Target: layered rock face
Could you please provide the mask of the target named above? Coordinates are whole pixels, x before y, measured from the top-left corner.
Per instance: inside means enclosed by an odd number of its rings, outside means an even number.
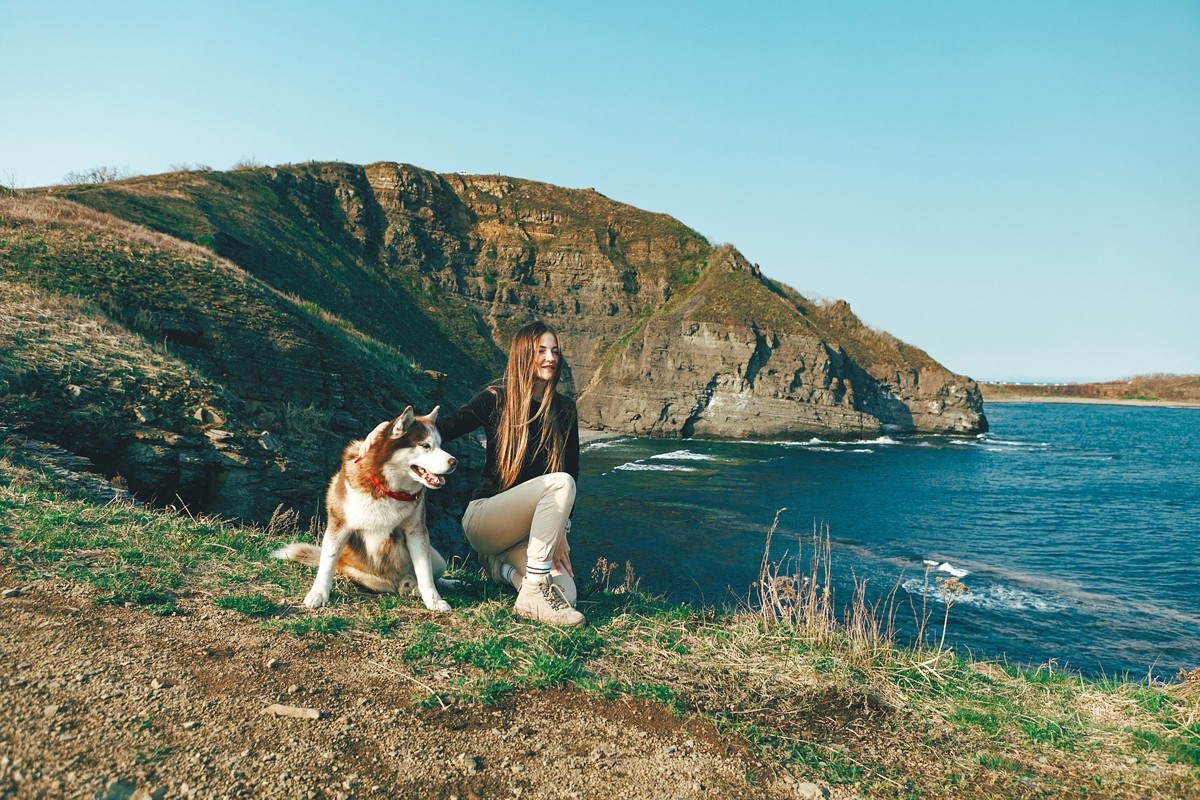
[[[441,175],[402,164],[382,163],[364,167],[342,164],[312,164],[192,177],[181,185],[163,186],[170,175],[77,195],[76,199],[187,239],[197,231],[145,211],[160,198],[187,196],[222,254],[277,289],[320,305],[380,341],[412,355],[421,367],[447,373],[445,396],[458,403],[500,370],[511,332],[532,319],[542,318],[560,330],[583,425],[639,435],[677,437],[779,438],[800,435],[872,436],[887,431],[967,434],[987,430],[979,389],[969,378],[952,374],[923,352],[862,325],[843,302],[821,307],[765,277],[730,247],[714,248],[700,235],[670,217],[617,203],[592,190],[573,190],[502,176]]]
[[[622,206],[591,190],[570,190],[496,176],[444,176],[444,184],[428,173],[401,165],[381,164],[365,168],[366,181],[380,205],[383,241],[392,243],[391,269],[403,263],[436,264],[428,273],[443,291],[469,306],[488,325],[499,348],[516,327],[538,317],[559,328],[570,360],[583,424],[642,436],[774,438],[805,434],[870,436],[889,431],[967,434],[987,429],[978,388],[970,379],[950,373],[925,354],[884,335],[866,330],[843,302],[824,312],[798,296],[783,297],[734,250],[715,251],[702,237],[670,218]]]

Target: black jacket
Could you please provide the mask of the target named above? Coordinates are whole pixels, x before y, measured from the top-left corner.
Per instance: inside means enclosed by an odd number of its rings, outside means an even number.
[[[439,415],[437,426],[445,443],[482,427],[486,433],[486,460],[480,484],[473,493],[472,500],[494,496],[503,490],[497,465],[498,429],[503,400],[504,390],[499,388],[489,388],[480,392],[465,405],[444,415]],[[529,424],[528,439],[529,443],[521,470],[513,486],[548,473],[547,453],[536,446],[540,440],[542,427],[541,420],[536,418],[541,403],[535,399],[531,405],[531,414],[534,418]],[[563,470],[577,480],[579,472],[579,443],[577,410],[574,400],[556,392],[554,403],[567,422],[568,435],[563,456]]]

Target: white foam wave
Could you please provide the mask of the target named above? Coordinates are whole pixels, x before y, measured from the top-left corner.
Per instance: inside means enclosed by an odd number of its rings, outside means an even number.
[[[955,566],[948,562],[943,562],[936,567],[937,571],[947,573],[956,578],[962,578],[972,573],[969,570]]]
[[[949,562],[930,559],[924,559],[923,564],[927,567],[933,568],[933,571],[943,572],[957,578],[961,578],[971,574],[971,571],[965,568],[957,567]]]
[[[599,440],[584,445],[581,449],[582,452],[604,449],[629,441],[628,437],[615,438]]]
[[[1042,613],[1051,613],[1063,610],[1067,606],[1056,599],[1026,590],[1002,584],[994,584],[977,588],[972,586],[967,593],[951,595],[952,601],[955,605],[966,605],[988,610],[1011,611],[1032,611]],[[945,603],[948,597],[939,586],[933,583],[927,585],[924,578],[912,578],[902,583],[902,588],[911,594],[919,596],[923,593],[931,601]]]
[[[861,448],[849,449],[834,447],[813,447],[808,449],[812,452],[823,452],[846,453],[873,453],[874,451],[868,448]]]
[[[982,441],[994,445],[998,445],[1020,447],[1051,447],[1050,443],[1042,442],[1027,442],[1016,440],[1009,440],[992,437],[988,434],[984,434]]]
[[[713,456],[683,449],[666,453],[658,454],[650,457],[651,459],[674,460],[712,460]]]
[[[627,471],[647,471],[670,472],[693,472],[698,471],[693,467],[668,464],[652,464],[639,461],[625,463],[616,467],[615,466],[614,471],[618,470]]]
[[[857,440],[854,442],[847,442],[847,444],[868,444],[891,445],[895,445],[900,443],[899,441],[889,436],[885,435],[871,440]]]

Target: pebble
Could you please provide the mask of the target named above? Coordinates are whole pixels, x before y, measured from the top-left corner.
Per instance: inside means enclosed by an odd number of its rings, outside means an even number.
[[[293,684],[288,687],[287,692],[288,694],[293,695],[297,694],[300,690],[301,686]]]
[[[266,663],[266,667],[269,669],[274,669],[279,663],[278,659],[274,658],[270,658]]]
[[[7,598],[12,598],[21,596],[22,592],[19,588],[8,588],[0,592],[0,596]]]
[[[188,721],[183,723],[183,727],[187,730],[191,730],[196,728],[200,726],[200,723],[197,721]]]
[[[463,762],[466,767],[468,774],[476,774],[482,770],[482,765],[480,760],[478,757],[471,754],[464,753],[459,755],[459,760]]]
[[[43,710],[43,716],[47,718],[53,717],[63,710],[63,705],[48,705]]]
[[[795,785],[794,789],[795,795],[800,800],[824,800],[828,793],[820,786],[814,783],[808,782],[803,782]]]
[[[302,708],[277,704],[273,704],[264,709],[263,713],[268,713],[277,717],[284,716],[295,718],[304,719],[315,720],[320,718],[320,712],[315,709],[309,708]]]
[[[159,690],[164,688],[168,688],[169,684],[156,678],[150,682],[150,688],[153,690]]]

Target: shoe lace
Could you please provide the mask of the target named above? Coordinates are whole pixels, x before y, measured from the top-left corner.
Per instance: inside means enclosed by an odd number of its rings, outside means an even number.
[[[558,611],[564,610],[570,608],[570,604],[567,600],[561,587],[553,583],[548,583],[541,585],[541,591],[546,601],[553,610]]]

